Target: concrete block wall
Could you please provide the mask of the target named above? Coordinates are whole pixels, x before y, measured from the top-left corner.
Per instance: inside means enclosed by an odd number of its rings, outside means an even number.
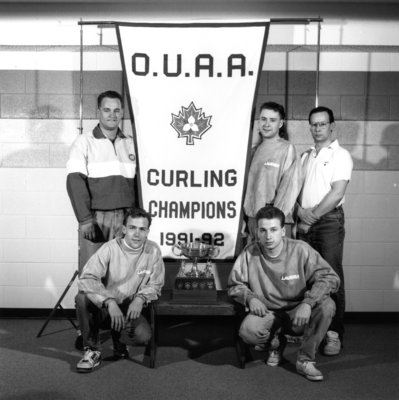
[[[79,46],[52,47],[16,46],[12,48],[0,47],[0,308],[52,308],[77,267],[77,225],[65,188],[66,171],[65,167],[69,146],[79,133]],[[344,263],[349,311],[399,311],[399,231],[399,181],[399,49],[395,46],[388,48],[355,48],[338,45],[323,48],[321,55],[320,88],[320,103],[332,107],[335,111],[340,142],[351,151],[355,164],[352,182],[349,186],[345,208],[347,223]],[[257,108],[265,100],[279,101],[287,107],[289,137],[301,152],[312,143],[306,116],[315,101],[315,47],[303,46],[292,52],[291,43],[284,45],[272,43],[267,48],[256,104]],[[96,94],[107,89],[121,90],[122,84],[119,55],[116,49],[92,44],[85,47],[83,131],[91,129],[96,122]],[[64,308],[73,308],[74,286],[63,303]],[[131,130],[129,120],[124,120],[124,130]]]

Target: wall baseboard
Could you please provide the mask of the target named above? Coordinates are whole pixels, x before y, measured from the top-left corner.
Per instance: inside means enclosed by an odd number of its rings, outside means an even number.
[[[345,315],[345,323],[357,323],[361,324],[368,323],[399,324],[399,312],[347,312]],[[0,308],[0,319],[46,319],[51,313],[52,309],[36,308]],[[75,309],[65,309],[63,310],[57,310],[52,319],[59,319],[76,318],[76,314]]]

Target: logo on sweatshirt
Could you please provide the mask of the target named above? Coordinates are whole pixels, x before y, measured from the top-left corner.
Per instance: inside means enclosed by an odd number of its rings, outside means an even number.
[[[137,275],[142,275],[147,274],[147,275],[151,273],[149,270],[143,269],[141,269],[137,271]]]
[[[279,164],[271,161],[268,161],[264,163],[264,166],[267,167],[279,168],[280,166]]]
[[[299,274],[294,274],[292,275],[283,275],[281,278],[281,280],[285,281],[286,280],[294,280],[299,279]]]

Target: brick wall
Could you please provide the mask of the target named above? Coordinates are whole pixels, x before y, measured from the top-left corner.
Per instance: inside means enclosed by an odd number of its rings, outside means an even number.
[[[77,226],[65,188],[65,165],[70,144],[78,134],[79,120],[79,68],[76,62],[77,48],[18,48],[2,50],[7,60],[0,67],[0,308],[52,308],[77,266]],[[320,87],[320,103],[332,107],[336,113],[339,142],[351,151],[355,164],[355,169],[345,205],[347,234],[344,261],[349,311],[399,311],[398,243],[399,239],[399,110],[399,50],[395,47],[382,51],[377,48],[370,49],[353,49],[338,46],[323,49],[321,60]],[[314,50],[294,52],[285,48],[269,46],[260,82],[257,105],[266,100],[278,101],[285,105],[288,113],[288,133],[300,152],[312,143],[306,119],[308,111],[313,107],[315,96]],[[96,122],[96,94],[107,89],[121,90],[121,72],[118,52],[92,46],[86,50],[84,81],[84,130],[90,130]],[[64,307],[73,307],[74,288],[63,302]],[[124,130],[131,130],[130,122],[124,121]],[[221,271],[223,286],[227,271]],[[70,69],[62,69],[59,59]],[[375,60],[365,65],[364,60]]]

